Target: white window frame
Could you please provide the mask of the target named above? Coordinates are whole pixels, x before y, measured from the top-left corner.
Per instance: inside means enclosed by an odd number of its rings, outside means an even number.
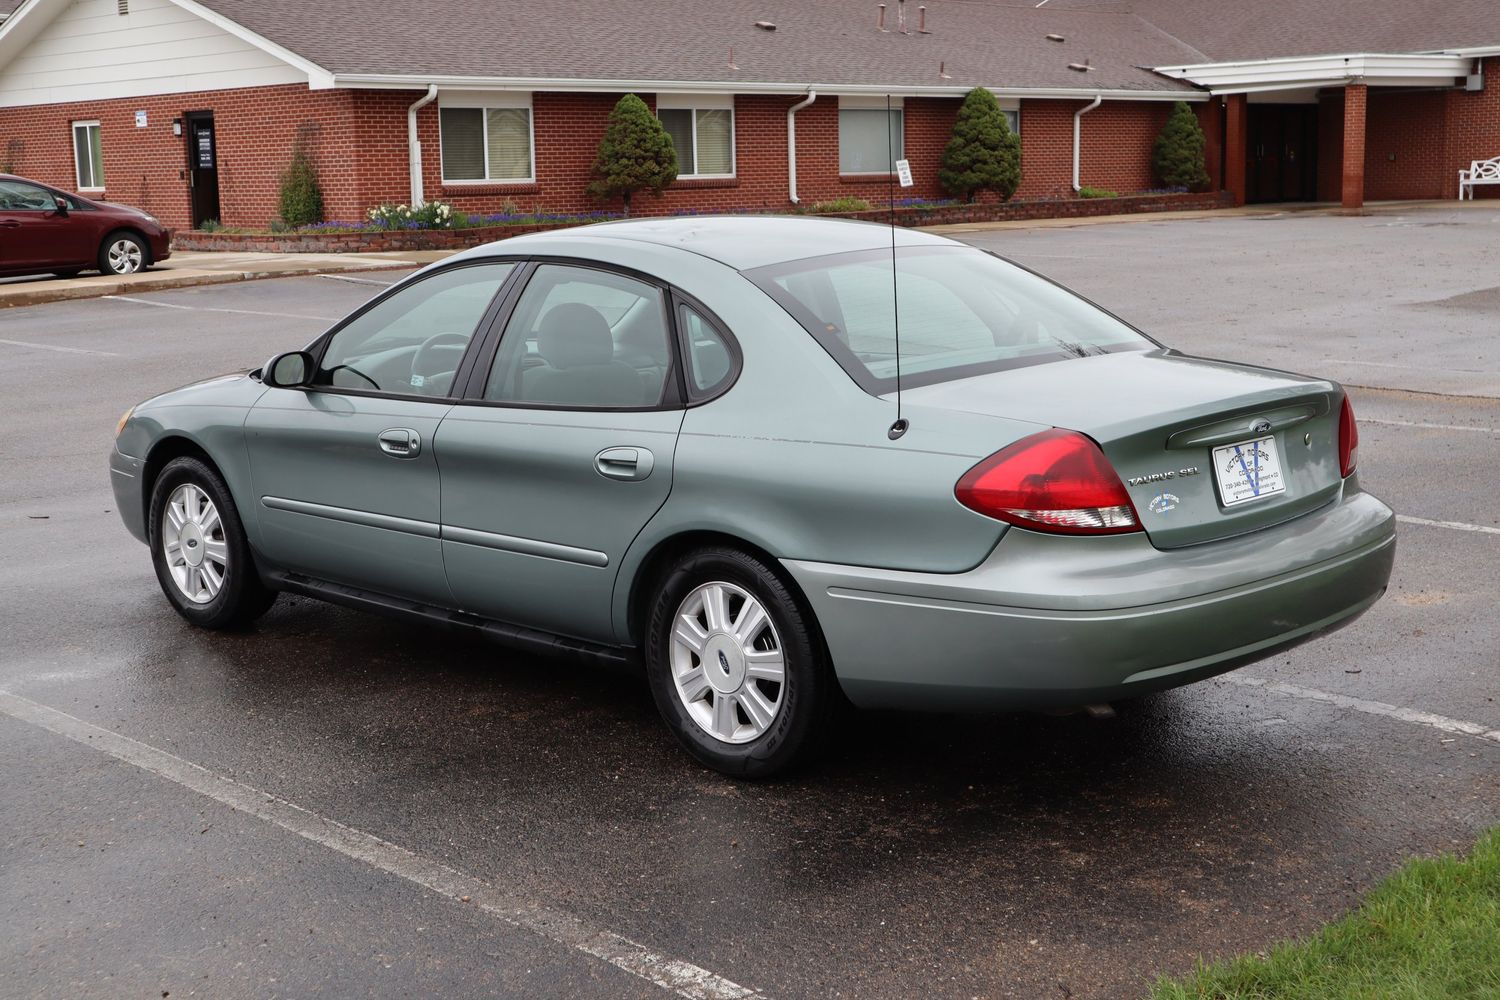
[[[72,122],[70,136],[72,143],[75,161],[75,180],[78,191],[101,192],[106,190],[104,183],[98,183],[87,185],[83,184],[82,164],[78,156],[77,134],[79,129],[86,129],[90,128],[99,131],[100,141],[100,153],[99,176],[89,178],[94,181],[103,181],[102,130],[101,122],[97,120],[81,120]],[[94,165],[90,162],[90,170],[92,175]],[[88,148],[92,149],[92,143],[88,143]]]
[[[439,149],[441,181],[444,187],[489,186],[500,184],[536,184],[536,151],[535,118],[531,92],[443,92],[439,98]],[[481,114],[482,133],[481,141],[484,152],[486,178],[449,179],[446,174],[446,164],[442,162],[441,113],[443,109],[461,110],[522,109],[527,111],[530,145],[529,176],[508,178],[489,177],[488,114]]]
[[[678,173],[678,179],[688,180],[703,179],[733,179],[737,177],[737,138],[734,102],[734,94],[658,94],[656,104],[658,120],[662,110],[687,110],[693,112],[690,119],[695,168],[701,158],[697,146],[697,112],[701,110],[728,110],[730,114],[730,171],[726,173]]]
[[[1019,135],[1021,118],[1020,100],[1016,98],[998,98],[997,102],[1000,108],[1007,116],[1009,126],[1012,132]]]
[[[905,155],[905,129],[904,98],[898,97],[887,98],[883,96],[840,96],[839,101],[839,111],[849,110],[902,111],[901,152],[895,159],[902,159]],[[838,139],[839,175],[847,177],[859,177],[882,178],[892,175],[893,170],[844,172],[842,162],[842,131],[840,123]]]

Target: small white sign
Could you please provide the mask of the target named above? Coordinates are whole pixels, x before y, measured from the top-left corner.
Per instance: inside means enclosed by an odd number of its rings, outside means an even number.
[[[903,188],[913,186],[914,182],[910,165],[908,159],[901,159],[894,162],[898,176],[899,184]]]
[[[148,124],[148,118],[147,111],[143,110],[138,110],[134,112],[135,128],[145,128]]]

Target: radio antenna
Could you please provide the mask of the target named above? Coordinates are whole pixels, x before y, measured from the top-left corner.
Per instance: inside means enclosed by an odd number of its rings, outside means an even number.
[[[895,201],[896,175],[888,172],[888,206],[891,243],[893,326],[894,335],[897,418],[888,431],[888,438],[895,441],[905,434],[909,426],[908,421],[904,418],[902,408],[902,390],[901,357],[899,334],[899,298],[897,268],[897,236],[895,218]],[[897,169],[894,152],[892,101],[891,95],[886,94],[888,158],[892,172]]]

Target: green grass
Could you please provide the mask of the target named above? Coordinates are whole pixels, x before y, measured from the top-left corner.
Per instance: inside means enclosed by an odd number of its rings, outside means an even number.
[[[1179,980],[1161,979],[1151,994],[1152,1000],[1492,1000],[1500,997],[1500,831],[1497,827],[1482,838],[1468,859],[1444,857],[1411,861],[1375,889],[1355,912],[1328,926],[1306,941],[1280,944],[1264,955],[1244,956],[1200,969]]]

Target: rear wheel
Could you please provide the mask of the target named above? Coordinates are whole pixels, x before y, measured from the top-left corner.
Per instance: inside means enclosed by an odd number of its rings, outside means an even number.
[[[181,457],[168,462],[154,484],[150,514],[150,546],[158,580],[171,605],[189,622],[207,628],[218,629],[247,624],[268,610],[277,595],[259,580],[243,528],[226,484],[216,470],[195,457]]]
[[[686,555],[665,575],[649,619],[646,654],[649,678],[659,712],[687,751],[704,765],[730,775],[751,778],[768,777],[808,758],[826,732],[837,697],[836,683],[811,616],[774,572],[759,559],[731,548],[710,548]]]
[[[136,273],[146,269],[150,262],[149,250],[142,238],[134,233],[118,231],[106,237],[100,249],[98,262],[100,271],[106,274],[123,275]]]

